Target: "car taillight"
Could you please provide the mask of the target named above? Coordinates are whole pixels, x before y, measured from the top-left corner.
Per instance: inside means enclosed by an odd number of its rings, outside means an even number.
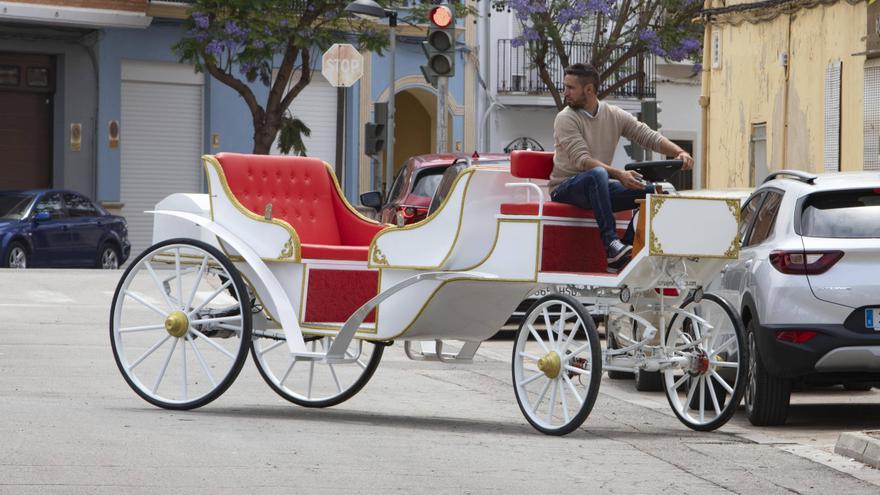
[[[655,288],[655,292],[660,295],[662,290],[662,296],[674,297],[678,297],[679,293],[678,289],[674,288]]]
[[[400,211],[404,219],[408,220],[414,218],[418,216],[423,216],[427,214],[428,208],[416,207],[400,207]]]
[[[815,251],[808,252],[800,251],[774,251],[769,254],[769,259],[773,267],[783,274],[810,275],[816,275],[824,273],[836,263],[844,256],[844,252],[840,251],[825,251],[821,252]]]
[[[818,332],[811,330],[779,330],[775,332],[776,340],[798,344],[802,344],[807,342],[816,336]]]

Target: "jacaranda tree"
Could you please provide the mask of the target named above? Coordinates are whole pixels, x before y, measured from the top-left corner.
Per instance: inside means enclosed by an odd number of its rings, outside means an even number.
[[[360,48],[381,52],[388,42],[387,34],[373,28],[368,24],[344,13],[348,0],[195,0],[190,8],[186,34],[173,48],[181,61],[194,64],[197,70],[208,72],[214,78],[238,92],[250,110],[254,131],[253,154],[268,154],[276,137],[281,132],[279,143],[283,152],[306,153],[301,137],[309,134],[307,124],[295,119],[288,109],[311,80],[313,67],[323,51],[335,42],[353,42]],[[259,101],[252,88],[252,84],[261,84],[268,88],[268,94],[264,102]]]
[[[562,87],[556,86],[562,82],[555,80],[550,67],[564,67],[576,62],[590,63],[599,70],[604,83],[599,95],[601,99],[623,86],[646,75],[637,60],[649,53],[672,60],[699,59],[702,46],[702,26],[693,22],[702,8],[702,2],[693,0],[497,0],[493,4],[497,10],[507,9],[513,13],[522,26],[521,35],[511,41],[511,45],[523,47],[527,50],[529,60],[552,95],[558,108],[563,109]],[[571,50],[575,46],[585,48],[586,60],[571,60]]]

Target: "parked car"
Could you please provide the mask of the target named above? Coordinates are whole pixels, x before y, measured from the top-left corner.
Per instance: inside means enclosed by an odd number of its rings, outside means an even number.
[[[70,190],[47,190],[0,191],[0,266],[12,268],[45,267],[91,267],[115,269],[127,259],[130,253],[130,244],[127,237],[127,224],[123,217],[111,214],[81,194]]]
[[[815,175],[794,171],[774,172],[748,199],[742,209],[740,258],[728,265],[709,290],[717,290],[739,308],[746,328],[749,348],[749,378],[745,400],[747,416],[754,425],[777,425],[785,422],[793,386],[842,384],[849,389],[867,389],[880,383],[880,217],[880,172]]]
[[[379,191],[368,192],[361,195],[361,203],[365,206],[376,209],[378,213],[378,220],[384,223],[390,223],[402,226],[423,220],[428,216],[434,194],[441,182],[444,172],[456,161],[466,163],[469,158],[476,163],[509,163],[509,157],[504,154],[489,154],[473,156],[462,153],[452,153],[448,154],[435,154],[419,155],[409,158],[400,169],[392,185],[390,194],[385,199]]]

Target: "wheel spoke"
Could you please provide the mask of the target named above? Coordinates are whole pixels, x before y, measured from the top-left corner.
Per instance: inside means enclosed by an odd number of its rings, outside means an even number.
[[[570,346],[573,341],[573,337],[577,332],[583,320],[577,319],[573,327],[567,338],[565,343],[561,350],[566,350]]]
[[[223,284],[213,292],[197,307],[188,313],[187,316],[190,317],[195,314],[202,309],[214,299],[218,295],[222,292],[233,283],[231,277]]]
[[[201,332],[197,330],[190,326],[188,331],[195,333],[199,337],[203,339],[210,345],[233,360],[235,359],[235,355],[230,352],[218,344],[214,342],[209,338]]]
[[[182,280],[180,260],[180,247],[175,248],[175,269],[177,284],[177,296],[178,304],[183,305],[182,284]],[[185,309],[182,305],[180,309]]]
[[[145,261],[144,265],[153,280],[157,286],[165,301],[171,311],[177,309],[171,301],[169,296],[166,292],[163,285],[156,274],[149,261]]]
[[[567,374],[563,374],[563,381],[565,381],[569,388],[572,394],[576,397],[578,401],[580,406],[582,407],[584,403],[584,399],[578,393],[576,388],[574,384],[568,376]]]
[[[128,367],[129,372],[134,369],[138,365],[166,342],[171,336],[170,334],[166,334],[160,341],[155,344],[141,355],[137,360]]]
[[[190,325],[196,325],[214,323],[220,323],[232,321],[239,321],[242,319],[241,315],[236,315],[232,316],[228,316],[215,318],[206,318],[194,320],[190,320]]]
[[[705,421],[705,387],[705,376],[701,375],[698,379],[698,385],[700,394],[699,401],[699,417],[701,423]]]
[[[161,315],[163,319],[167,318],[168,313],[163,311],[154,305],[148,302],[136,294],[127,290],[125,292],[126,296],[131,298],[157,313],[157,314]]]
[[[539,371],[533,375],[518,382],[517,383],[518,386],[523,387],[528,384],[533,382],[543,376],[547,376],[544,373]]]
[[[673,384],[673,391],[677,391],[680,386],[687,381],[687,380],[689,376],[687,373],[684,373],[682,377]]]
[[[539,361],[540,357],[530,353],[524,351],[519,353],[519,356],[522,357],[530,359],[534,361]]]
[[[715,390],[714,386],[712,385],[711,380],[707,380],[708,387],[713,406],[717,417],[721,415],[721,411]]]
[[[551,390],[550,407],[548,413],[548,423],[553,424],[553,418],[555,410],[556,405],[557,393],[558,387],[554,385]],[[551,380],[551,382],[555,383],[555,380]]]
[[[727,392],[729,394],[733,395],[733,388],[719,375],[718,375],[716,371],[712,370],[709,375],[716,380]]]
[[[293,358],[290,363],[286,371],[283,376],[279,382],[279,385],[283,387],[286,380],[289,376],[293,368],[297,361],[297,359]]]
[[[139,332],[159,330],[164,330],[165,328],[164,323],[159,325],[151,325],[131,327],[122,328],[117,331],[121,334],[126,333]]]
[[[549,312],[546,306],[542,310],[543,318],[545,323],[545,327],[547,331],[548,341],[551,347],[555,347],[555,340],[553,334],[554,332],[553,327],[550,322]]]
[[[309,380],[307,392],[307,399],[311,399],[312,388],[313,386],[315,360],[310,360]],[[311,351],[314,353],[316,350],[316,341],[312,341],[312,347]]]
[[[274,342],[268,346],[259,350],[258,351],[258,355],[262,356],[263,355],[270,351],[275,349],[280,346],[285,344],[287,340],[280,340],[275,342]]]
[[[549,350],[541,338],[536,330],[531,323],[526,323],[530,333],[540,345],[545,353],[549,353]]]
[[[570,415],[568,409],[568,405],[562,380],[557,380],[559,391],[559,395],[561,396],[562,406],[565,424],[567,424],[570,420]]]
[[[334,368],[332,364],[328,363],[327,364],[331,374],[337,388],[338,393],[342,393],[343,391],[337,376]],[[322,349],[326,354],[330,345],[332,345],[332,339],[327,338],[328,342],[325,346],[324,339],[321,339]]]
[[[549,387],[552,382],[553,381],[548,379],[540,395],[538,400],[534,405],[532,409],[532,413],[535,414],[537,410],[544,398]]]
[[[168,353],[161,369],[154,385],[152,389],[152,393],[155,394],[167,370],[169,364],[177,345],[179,339],[175,339]]]
[[[203,277],[207,266],[208,257],[204,256],[199,268],[192,290],[185,304],[184,308],[188,308],[191,306]]]
[[[718,347],[713,349],[708,350],[713,354],[719,354],[725,351],[731,344],[736,343],[736,336],[733,336]]]
[[[195,340],[192,339],[191,335],[187,334],[186,338],[189,342],[203,370],[209,379],[212,384],[212,386],[216,387],[217,383],[210,371],[208,366],[197,346]]]
[[[684,403],[680,411],[684,415],[686,415],[686,410],[689,406],[693,397],[693,395],[696,390],[696,382],[692,380],[690,383],[686,401]]]
[[[569,356],[575,356],[586,350],[591,346],[590,342],[586,342],[586,343],[581,346],[580,346],[573,351]],[[589,336],[586,337],[589,338]]]
[[[739,363],[737,362],[715,361],[711,361],[710,364],[717,367],[726,368],[739,368]]]
[[[590,375],[592,371],[588,370],[585,370],[585,369],[572,366],[566,364],[564,367],[565,370],[575,373],[579,375]]]
[[[187,371],[187,364],[186,347],[185,340],[181,346],[182,366],[182,391],[184,400],[188,400],[188,394]]]

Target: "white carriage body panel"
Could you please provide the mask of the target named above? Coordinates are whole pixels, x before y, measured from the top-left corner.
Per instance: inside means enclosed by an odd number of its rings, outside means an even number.
[[[735,258],[738,244],[738,220],[739,202],[735,200],[708,198],[665,196],[652,196],[649,203],[647,223],[650,227],[646,243],[650,249],[651,255],[675,256]]]
[[[219,248],[219,244],[213,234],[194,223],[175,216],[163,215],[154,215],[152,244],[155,244],[165,240],[176,238],[186,238],[197,239]],[[155,205],[155,210],[179,211],[194,214],[207,219],[211,218],[209,194],[176,193],[168,196]]]

